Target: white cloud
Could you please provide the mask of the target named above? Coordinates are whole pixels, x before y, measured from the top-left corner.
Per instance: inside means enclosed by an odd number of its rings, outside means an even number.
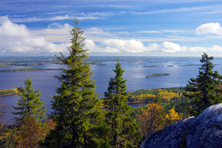
[[[150,34],[160,34],[161,32],[160,31],[152,30],[146,30],[144,31],[138,31],[135,33],[139,33]]]
[[[222,47],[218,46],[219,45],[215,45],[211,48],[209,49],[213,52],[222,52]]]
[[[135,33],[149,34],[165,34],[167,33],[170,34],[168,33],[173,34],[193,34],[194,30],[158,30],[160,31],[156,30],[146,30],[142,31],[138,31]]]
[[[170,42],[162,42],[164,43],[157,45],[159,44],[154,43],[150,44],[147,46],[145,46],[143,42],[133,39],[129,40],[115,39],[107,39],[103,41],[101,41],[99,45],[96,45],[94,41],[89,39],[87,40],[86,41],[86,46],[88,50],[89,48],[89,52],[97,52],[116,53],[146,53],[151,51],[158,52],[158,51],[165,52],[172,52],[170,53],[177,52],[186,51],[184,47],[181,47],[177,44]]]
[[[38,17],[27,18],[13,19],[12,18],[12,22],[33,22],[48,21],[55,21],[60,20],[73,19],[74,17],[73,18],[68,15],[63,15],[65,16],[59,15],[61,16],[57,16],[48,18],[36,18]]]
[[[75,17],[73,16],[74,17],[67,15],[58,15],[60,16],[48,17],[44,17],[40,18],[36,17],[28,18],[12,19],[12,22],[35,22],[50,21],[66,20],[73,20]],[[82,15],[77,17],[76,18],[80,20],[87,20],[100,19],[104,19],[105,17],[106,16],[101,14],[101,16],[94,14],[96,15],[92,15],[88,14],[90,15]]]
[[[155,43],[151,43],[147,45],[144,45],[144,43],[140,41],[134,39],[130,40],[112,39],[107,39],[96,44],[93,40],[87,39],[86,42],[86,47],[89,51],[91,53],[101,52],[108,53],[143,53],[145,54],[154,52],[159,53],[188,53],[207,52],[222,52],[222,47],[215,45],[212,47],[193,47],[181,46],[178,44],[171,42],[163,42],[160,44]]]
[[[102,40],[102,45],[110,48],[110,50],[113,49],[117,49],[121,52],[125,52],[136,53],[145,52],[143,51],[148,49],[143,45],[143,43],[142,42],[134,39],[129,40],[113,39],[108,39],[103,41]]]
[[[115,15],[111,12],[94,12],[92,13],[83,13],[79,14],[77,18],[81,20],[82,19],[105,19],[107,17]]]
[[[37,30],[33,30],[32,33],[37,36],[43,36],[47,41],[52,42],[69,42],[70,40],[70,36],[69,32],[72,28],[72,26],[66,23],[63,25],[57,23],[53,23],[47,26],[49,27],[46,29]]]
[[[167,33],[171,33],[175,34],[179,33],[186,34],[190,34],[194,32],[194,30],[164,30],[161,32]]]
[[[123,39],[132,39],[132,36],[137,36],[137,40],[139,40],[145,42],[150,42],[169,41],[192,41],[190,42],[200,41],[200,38],[193,37],[189,36],[188,37],[184,36],[178,36],[178,34],[192,34],[196,31],[194,30],[150,30],[132,31],[131,32],[125,31],[118,31],[118,29],[114,28],[110,28],[106,30],[104,30],[100,28],[94,27],[90,27],[92,28],[85,29],[84,34],[85,35],[87,39],[92,39],[93,41],[100,42],[106,39],[116,39],[114,38]]]
[[[199,35],[207,35],[211,34],[216,35],[222,35],[222,28],[220,24],[221,23],[205,23],[207,24],[203,24],[196,28],[196,33]]]
[[[219,45],[215,45],[212,47],[192,47],[188,48],[189,51],[194,52],[218,52],[216,53],[221,52],[222,52],[222,47],[218,46]],[[218,54],[217,55],[218,57]]]
[[[91,37],[89,36],[94,36],[107,37],[111,37],[114,35],[108,31],[105,31],[101,29],[94,27],[90,27],[92,28],[88,28],[85,32],[85,35]]]
[[[177,52],[185,51],[187,50],[183,47],[182,47],[179,45],[175,43],[169,42],[163,42],[160,46],[161,50],[164,52],[172,52],[170,53]]]
[[[35,22],[50,21],[67,20],[73,20],[75,17],[80,20],[89,20],[100,19],[104,19],[109,16],[110,16],[114,15],[110,12],[97,12],[93,13],[84,14],[86,13],[77,14],[74,18],[74,16],[71,16],[67,14],[65,15],[61,15],[50,17],[38,17],[24,18],[20,18],[18,19],[14,18],[10,20],[13,22]]]
[[[64,43],[60,44],[55,44],[47,41],[44,37],[35,35],[24,25],[20,25],[12,23],[8,18],[9,17],[1,17],[0,20],[0,48],[0,53],[25,53],[29,52],[33,53],[50,52],[48,53],[63,52],[67,50],[65,50],[67,47],[69,45]]]
[[[216,10],[209,12],[205,13],[208,14],[221,14],[222,12],[221,10],[217,10],[215,11]]]
[[[68,24],[63,24],[63,25],[55,23],[50,24],[47,29],[37,30],[29,30],[25,25],[12,23],[7,17],[0,17],[0,53],[27,53],[31,54],[38,53],[48,53],[63,52],[67,52],[67,47],[71,44],[69,43],[70,39],[69,31],[73,28]],[[145,44],[142,39],[117,39],[113,32],[106,31],[93,27],[86,30],[87,41],[85,41],[86,47],[90,53],[123,53],[131,53],[135,54],[140,53],[145,55],[155,53],[159,54],[160,53],[178,54],[183,53],[197,53],[205,51],[206,52],[222,52],[222,47],[215,45],[211,47],[192,47],[182,46],[176,43],[171,42],[167,41],[160,43],[153,43]],[[94,40],[98,35],[99,40]],[[56,44],[52,42],[60,42],[60,44]]]
[[[137,15],[146,15],[155,14],[170,13],[186,12],[197,11],[199,11],[203,9],[204,9],[209,7],[183,7],[179,8],[167,9],[159,10],[144,12],[139,12],[131,11],[132,14]]]

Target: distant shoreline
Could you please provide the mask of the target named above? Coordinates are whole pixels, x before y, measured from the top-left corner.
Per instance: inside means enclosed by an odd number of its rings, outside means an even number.
[[[50,70],[63,70],[61,69],[48,69],[34,68],[23,68],[21,69],[0,69],[0,72],[20,72],[33,71],[37,71]]]

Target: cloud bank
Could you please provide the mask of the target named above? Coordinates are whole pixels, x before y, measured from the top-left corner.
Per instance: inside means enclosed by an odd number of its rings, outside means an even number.
[[[36,36],[24,25],[20,25],[12,23],[8,18],[9,17],[1,17],[0,20],[0,53],[36,53],[49,52],[47,53],[63,52],[65,48],[66,50],[67,44],[62,43],[60,44],[56,44],[46,41],[46,39],[42,36]]]
[[[69,16],[70,15],[65,15],[63,16],[58,16],[47,18],[40,18],[34,17],[30,18],[16,19],[12,19],[13,22],[34,22],[49,21],[54,21],[61,20],[72,19],[74,19]]]
[[[222,52],[222,47],[215,45],[212,47],[193,47],[181,46],[178,44],[171,42],[163,42],[159,44],[155,43],[148,44],[146,45],[142,42],[134,39],[130,40],[114,39],[107,39],[98,43],[100,44],[98,46],[93,40],[87,39],[86,42],[86,48],[90,50],[88,51],[92,53],[95,52],[115,53],[145,53],[154,52],[173,53],[178,53],[178,54],[186,52],[208,52],[206,51],[213,52]]]
[[[37,30],[32,30],[28,29],[25,25],[12,23],[7,17],[0,17],[0,54],[12,54],[17,55],[21,54],[32,55],[38,54],[53,53],[64,52],[64,53],[68,52],[67,47],[71,44],[67,42],[71,41],[70,40],[69,30],[73,27],[68,24],[61,25],[56,23],[50,24],[47,29]],[[85,40],[85,46],[89,51],[91,53],[107,53],[111,55],[115,53],[124,55],[126,53],[130,53],[134,55],[141,54],[145,56],[148,55],[152,55],[152,53],[166,53],[174,55],[179,55],[185,53],[189,53],[189,56],[191,53],[208,52],[216,52],[214,53],[222,52],[222,47],[215,45],[211,47],[194,47],[182,46],[176,43],[167,41],[160,43],[145,43],[140,40],[134,39],[116,39],[114,34],[97,29],[98,28],[93,28],[86,29],[86,34],[91,35],[97,35],[105,37],[103,40],[97,40],[97,41],[87,37],[88,39]],[[222,28],[219,23],[207,23],[209,24],[204,24],[196,28],[196,33],[200,35],[205,34],[209,34],[222,35]],[[58,42],[58,44],[52,43],[54,42]]]
[[[76,17],[68,15],[67,14],[65,15],[59,15],[51,17],[37,17],[23,18],[15,19],[17,18],[12,19],[12,22],[24,22],[22,23],[29,22],[36,22],[51,21],[55,21],[68,20],[72,20]],[[90,20],[105,19],[105,18],[113,15],[115,15],[110,12],[97,12],[93,13],[89,13],[85,14],[86,13],[81,13],[76,16],[77,19],[82,20]]]

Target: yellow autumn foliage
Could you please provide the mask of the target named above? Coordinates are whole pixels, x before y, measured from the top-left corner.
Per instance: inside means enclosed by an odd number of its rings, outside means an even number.
[[[181,118],[178,114],[174,109],[173,107],[170,111],[169,109],[169,114],[166,114],[166,118],[169,120],[171,120],[176,121],[174,120],[178,121],[182,119]]]
[[[178,93],[170,91],[164,90],[159,89],[157,94],[155,95],[156,94],[151,94],[147,93],[138,95],[132,95],[130,96],[132,100],[137,100],[138,102],[149,101],[157,97],[155,96],[157,95],[162,99],[168,101],[169,101],[174,98],[182,98],[183,96],[183,94],[182,93]]]
[[[6,89],[0,90],[0,96],[4,96],[11,95],[19,93],[18,92],[17,88],[12,88],[14,89]]]
[[[144,109],[141,110],[141,113],[136,116],[136,121],[139,126],[139,133],[141,134],[142,138],[143,139],[147,137],[151,134],[163,128],[164,128],[165,119],[165,115],[163,107],[158,105],[159,104],[152,103],[147,105],[147,109],[146,110]]]

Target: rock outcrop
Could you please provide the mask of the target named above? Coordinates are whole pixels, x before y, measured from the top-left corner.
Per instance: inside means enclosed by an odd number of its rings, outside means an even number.
[[[208,107],[203,113],[202,113],[197,117],[191,117],[178,122],[169,126],[164,129],[152,134],[141,144],[141,148],[178,148],[182,147],[193,148],[222,148],[222,103]]]

